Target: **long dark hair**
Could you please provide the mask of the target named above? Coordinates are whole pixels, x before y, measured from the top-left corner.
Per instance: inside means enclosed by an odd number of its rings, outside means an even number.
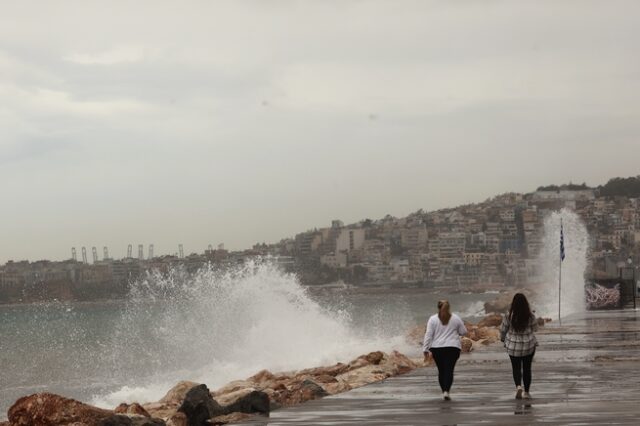
[[[438,316],[440,320],[443,325],[447,325],[452,315],[450,311],[450,305],[448,301],[449,300],[440,300],[437,305],[438,309]]]
[[[517,332],[523,332],[528,326],[533,315],[531,311],[529,303],[525,295],[521,293],[516,293],[513,298],[510,308],[508,317],[512,328]]]

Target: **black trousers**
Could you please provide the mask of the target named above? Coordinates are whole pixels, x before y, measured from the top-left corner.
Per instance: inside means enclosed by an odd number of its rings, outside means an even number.
[[[533,358],[535,354],[535,350],[532,354],[526,356],[518,357],[510,356],[511,363],[514,382],[516,386],[520,386],[522,381],[524,381],[524,388],[525,392],[529,392],[529,390],[532,378],[531,367]]]
[[[460,355],[460,349],[455,347],[442,347],[440,348],[431,348],[430,351],[433,356],[435,362],[438,369],[438,377],[440,386],[443,392],[449,392],[453,383],[455,365]]]

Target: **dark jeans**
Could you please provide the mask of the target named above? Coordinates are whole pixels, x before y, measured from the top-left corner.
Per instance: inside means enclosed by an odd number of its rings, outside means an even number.
[[[453,382],[455,365],[460,355],[460,349],[455,347],[443,347],[441,348],[431,348],[430,351],[433,356],[435,362],[438,369],[438,377],[440,386],[443,392],[449,392]]]
[[[511,363],[514,382],[516,386],[520,386],[522,379],[524,382],[524,388],[525,392],[529,392],[529,390],[532,378],[531,369],[532,361],[535,354],[535,350],[532,354],[526,356],[518,357],[510,356]]]

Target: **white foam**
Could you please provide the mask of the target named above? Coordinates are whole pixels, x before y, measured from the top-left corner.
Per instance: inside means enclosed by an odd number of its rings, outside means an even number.
[[[367,330],[354,330],[347,312],[322,307],[309,297],[294,275],[284,273],[269,262],[252,262],[224,273],[208,266],[191,275],[177,268],[165,275],[154,272],[134,286],[130,302],[124,312],[116,338],[119,349],[113,355],[113,368],[126,376],[127,369],[139,368],[147,370],[146,377],[132,379],[118,390],[95,396],[92,403],[111,408],[121,402],[147,402],[157,400],[181,379],[207,384],[212,390],[232,380],[246,378],[262,369],[285,371],[349,361],[354,357],[375,350],[408,350],[404,337],[385,332],[383,324],[371,324]]]
[[[476,318],[474,317],[484,316],[485,312],[484,303],[482,300],[473,302],[462,310],[457,313],[462,318]]]
[[[562,288],[561,313],[563,317],[572,313],[585,311],[585,283],[584,276],[587,265],[588,235],[586,227],[580,218],[573,210],[563,209],[558,212],[554,212],[545,218],[543,244],[539,259],[542,269],[543,287],[538,296],[536,309],[543,316],[558,319],[558,311],[559,279],[560,257],[560,224],[562,218],[565,252],[565,259],[562,263]]]

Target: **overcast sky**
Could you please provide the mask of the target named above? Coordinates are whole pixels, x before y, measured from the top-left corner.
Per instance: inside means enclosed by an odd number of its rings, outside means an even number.
[[[325,226],[337,217],[347,222],[476,202],[506,191],[528,192],[543,184],[585,181],[596,186],[614,176],[640,175],[640,1],[325,1],[305,2],[271,1],[89,2],[0,1],[0,261],[70,258],[70,247],[108,246],[114,257],[124,256],[127,244],[155,243],[155,253],[174,253],[182,242],[186,252],[202,252],[210,243],[240,249],[261,241],[272,242],[310,228]]]

